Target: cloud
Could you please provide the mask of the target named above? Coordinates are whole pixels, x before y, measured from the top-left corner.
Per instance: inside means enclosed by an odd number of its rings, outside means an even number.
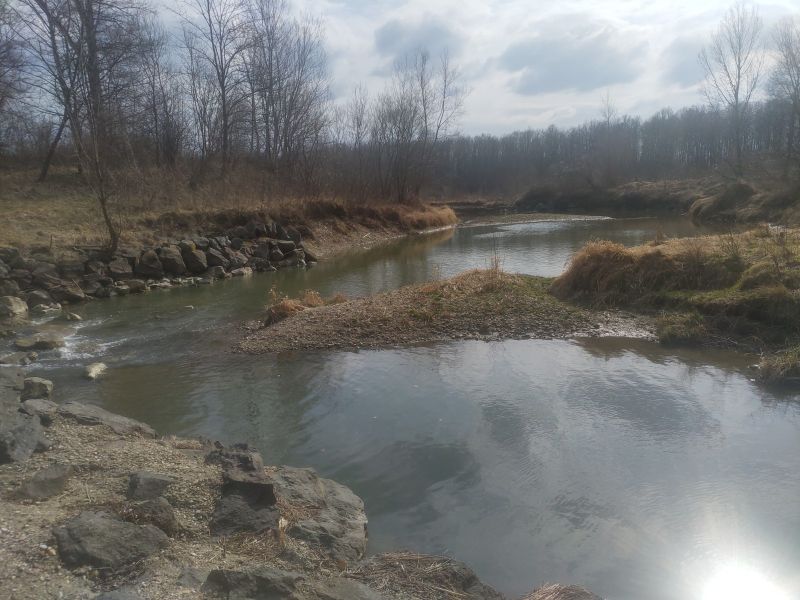
[[[500,67],[517,75],[512,81],[513,90],[520,94],[531,95],[571,90],[579,92],[586,92],[615,84],[632,82],[642,74],[643,68],[639,59],[646,49],[647,43],[639,42],[631,45],[623,33],[612,26],[601,22],[567,17],[537,25],[542,32],[534,37],[516,42],[507,47],[498,61]],[[618,40],[625,40],[628,44],[619,44]]]
[[[704,76],[703,71],[699,63],[698,56],[703,46],[703,39],[699,37],[684,37],[676,38],[664,51],[660,62],[667,66],[662,75],[663,82],[670,84],[677,84],[685,88],[691,87],[701,82]]]
[[[375,47],[380,55],[387,58],[396,59],[412,53],[421,48],[427,49],[434,57],[447,49],[452,56],[458,53],[462,44],[461,40],[455,32],[451,30],[443,20],[433,17],[426,17],[418,21],[402,21],[398,19],[389,20],[377,29],[374,36]]]

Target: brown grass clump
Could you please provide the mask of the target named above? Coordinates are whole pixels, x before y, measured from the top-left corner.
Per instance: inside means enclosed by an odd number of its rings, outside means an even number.
[[[795,383],[800,382],[800,345],[781,352],[763,357],[759,364],[759,379],[767,383]]]
[[[322,297],[320,293],[314,290],[304,290],[298,298],[290,298],[278,295],[276,289],[272,288],[269,293],[270,299],[270,304],[267,308],[267,314],[265,318],[265,325],[272,325],[308,309],[317,308],[332,304],[337,304],[348,301],[343,294],[337,294],[327,300]]]

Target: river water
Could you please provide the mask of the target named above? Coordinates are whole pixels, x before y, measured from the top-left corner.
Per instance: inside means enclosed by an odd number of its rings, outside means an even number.
[[[653,343],[616,339],[553,341],[456,342],[401,350],[300,353],[253,357],[230,353],[241,322],[258,316],[271,287],[290,295],[306,288],[358,296],[487,265],[496,255],[508,271],[555,276],[573,252],[589,239],[604,238],[636,245],[657,235],[690,235],[699,232],[682,219],[617,219],[478,226],[417,236],[364,253],[352,253],[303,272],[299,270],[90,303],[76,308],[85,320],[67,332],[67,348],[41,360],[31,371],[55,380],[58,399],[90,402],[146,422],[163,434],[202,435],[229,442],[247,441],[259,448],[267,462],[308,466],[353,488],[365,501],[370,522],[370,553],[402,548],[451,555],[469,563],[485,581],[513,597],[548,581],[577,582],[610,599],[714,599],[703,591],[716,570],[739,564],[797,594],[800,582],[800,399],[791,392],[764,389],[751,380],[750,359],[732,353],[665,349]],[[95,383],[82,378],[83,366],[99,359],[110,365],[106,376]]]

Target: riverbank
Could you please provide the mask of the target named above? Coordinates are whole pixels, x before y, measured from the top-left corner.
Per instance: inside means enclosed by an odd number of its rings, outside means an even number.
[[[34,598],[93,598],[107,600],[164,600],[184,598],[283,598],[299,600],[480,599],[501,600],[505,597],[481,582],[467,566],[450,558],[398,552],[366,557],[367,519],[362,501],[345,486],[318,476],[313,470],[264,465],[260,453],[244,445],[225,446],[203,440],[158,436],[148,425],[94,407],[73,402],[57,403],[58,393],[46,379],[24,378],[18,370],[0,369],[0,541],[0,595],[11,600]],[[547,586],[529,596],[531,600],[597,599],[578,587]]]
[[[797,372],[797,347],[800,342],[800,230],[765,226],[748,232],[683,239],[659,240],[648,245],[629,248],[609,242],[591,242],[574,256],[566,271],[554,281],[551,290],[559,298],[585,306],[600,308],[624,308],[658,316],[657,329],[659,337],[663,343],[724,346],[767,355],[762,372],[764,380],[773,381]]]
[[[538,186],[531,188],[514,203],[513,210],[520,212],[537,212],[577,214],[632,215],[688,215],[694,222],[707,224],[748,225],[760,223],[800,224],[800,187],[771,179],[733,180],[715,177],[691,179],[668,179],[657,181],[635,181],[605,188],[578,185],[574,187]]]
[[[559,301],[548,292],[552,279],[506,273],[498,268],[466,272],[453,278],[405,287],[375,296],[326,304],[319,296],[297,299],[277,299],[265,324],[251,324],[249,332],[237,347],[248,353],[279,352],[289,350],[383,348],[436,342],[456,339],[559,338],[608,335],[635,337],[652,337],[652,329],[647,319],[633,317],[617,311],[593,311]]]

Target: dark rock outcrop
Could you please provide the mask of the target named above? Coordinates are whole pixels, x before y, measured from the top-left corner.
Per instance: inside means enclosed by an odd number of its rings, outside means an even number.
[[[182,256],[185,264],[189,272],[196,275],[204,273],[208,267],[206,256],[204,252],[193,248],[188,250],[188,248],[183,251]]]
[[[93,566],[114,571],[146,558],[167,544],[168,538],[164,532],[152,525],[139,525],[123,521],[107,513],[86,511],[71,519],[59,527],[54,528],[53,533],[56,539],[60,558],[67,567]]]
[[[228,600],[277,600],[282,599],[299,600],[303,597],[297,594],[297,586],[304,578],[300,573],[285,571],[265,566],[246,571],[239,571],[224,569],[218,569],[211,571],[202,587],[203,592],[215,598],[224,598]]]
[[[179,248],[175,246],[165,246],[160,249],[159,258],[164,271],[168,275],[177,276],[181,276],[187,273],[187,268]]]
[[[116,257],[109,263],[108,267],[110,276],[115,280],[123,280],[128,279],[133,276],[133,270],[129,261],[123,257]]]
[[[41,423],[38,417],[20,411],[19,391],[19,378],[17,373],[3,370],[0,374],[0,464],[25,461],[36,451],[43,450],[48,446]]]
[[[348,488],[332,480],[320,478],[313,469],[305,468],[280,467],[268,474],[268,480],[274,485],[275,493],[289,503],[313,508],[313,517],[299,520],[292,524],[287,533],[292,537],[306,541],[336,560],[351,562],[362,558],[366,549],[367,537],[367,519],[362,500]]]
[[[49,380],[37,377],[29,377],[24,379],[23,383],[23,387],[21,395],[21,400],[40,399],[47,399],[51,398],[53,390],[53,383]]]
[[[157,497],[134,504],[129,507],[127,513],[136,523],[153,525],[161,530],[169,536],[173,536],[178,530],[178,522],[173,508],[165,498],[161,497]]]

